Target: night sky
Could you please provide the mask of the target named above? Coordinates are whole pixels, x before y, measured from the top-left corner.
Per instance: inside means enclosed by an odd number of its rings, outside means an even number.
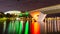
[[[27,11],[35,9],[41,8],[53,5],[60,4],[60,0],[19,0],[21,1],[13,0],[0,0],[0,11],[4,12],[5,11],[14,10]]]

